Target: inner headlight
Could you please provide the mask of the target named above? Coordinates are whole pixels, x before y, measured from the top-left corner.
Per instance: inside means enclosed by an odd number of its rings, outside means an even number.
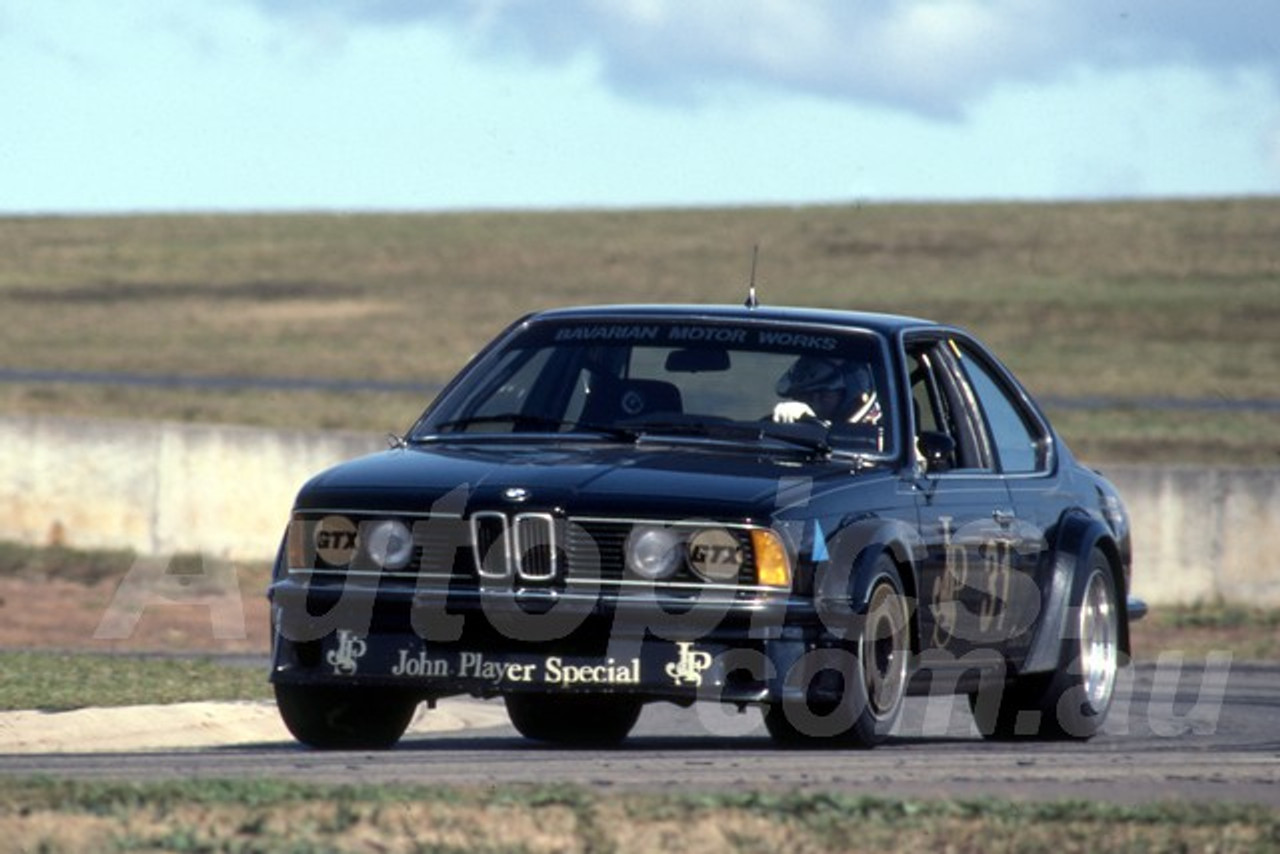
[[[626,546],[626,563],[629,570],[640,577],[650,580],[658,580],[671,576],[680,565],[682,557],[682,542],[680,536],[670,529],[651,526],[642,526],[634,529],[628,538]]]
[[[385,569],[394,570],[402,569],[408,564],[413,552],[412,534],[408,526],[397,520],[383,520],[368,524],[364,532],[364,547],[367,555],[373,563]]]

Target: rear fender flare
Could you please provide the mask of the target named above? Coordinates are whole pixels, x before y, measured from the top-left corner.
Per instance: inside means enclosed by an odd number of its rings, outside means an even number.
[[[1107,527],[1100,521],[1081,514],[1072,514],[1062,519],[1053,549],[1053,564],[1047,590],[1043,599],[1044,611],[1029,653],[1020,671],[1026,673],[1051,671],[1059,666],[1060,653],[1065,635],[1067,614],[1075,584],[1090,568],[1090,556],[1096,548],[1105,555],[1111,568],[1118,601],[1125,602],[1127,593],[1119,550]],[[1121,613],[1119,623],[1119,649],[1127,656],[1130,652],[1128,619]]]

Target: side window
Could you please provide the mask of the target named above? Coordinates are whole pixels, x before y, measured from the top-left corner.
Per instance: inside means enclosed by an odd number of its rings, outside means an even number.
[[[968,392],[956,375],[958,368],[953,350],[937,338],[909,344],[907,351],[911,367],[912,402],[914,407],[918,442],[922,432],[944,433],[954,441],[955,449],[943,470],[983,471],[993,469],[992,456],[985,432],[971,415],[972,407],[968,401]]]
[[[1037,428],[1030,426],[1030,420],[986,366],[966,353],[962,365],[983,411],[997,452],[1002,470],[1008,473],[1026,473],[1041,470],[1045,465],[1043,450],[1045,443]]]
[[[911,370],[910,374],[912,402],[916,433],[914,440],[918,451],[920,435],[927,433],[939,433],[954,437],[955,432],[951,425],[947,403],[938,386],[929,355],[926,350],[913,350],[909,354]],[[954,452],[944,464],[944,468],[955,468],[957,463]]]

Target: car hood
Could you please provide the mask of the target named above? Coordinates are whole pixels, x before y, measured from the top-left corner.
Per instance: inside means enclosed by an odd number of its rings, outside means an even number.
[[[459,443],[393,449],[343,463],[318,475],[301,489],[295,508],[465,514],[480,509],[552,510],[570,515],[644,516],[764,519],[776,511],[790,484],[840,477],[846,482],[855,464],[846,460],[805,460],[794,457],[685,445],[656,445]]]

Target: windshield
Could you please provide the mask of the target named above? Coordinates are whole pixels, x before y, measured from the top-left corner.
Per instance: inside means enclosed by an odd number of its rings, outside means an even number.
[[[407,438],[418,441],[444,437],[522,433],[588,434],[633,440],[666,436],[695,436],[714,440],[771,442],[878,456],[892,454],[893,421],[884,340],[867,331],[779,324],[633,319],[619,320],[534,320],[476,362],[420,420]]]

